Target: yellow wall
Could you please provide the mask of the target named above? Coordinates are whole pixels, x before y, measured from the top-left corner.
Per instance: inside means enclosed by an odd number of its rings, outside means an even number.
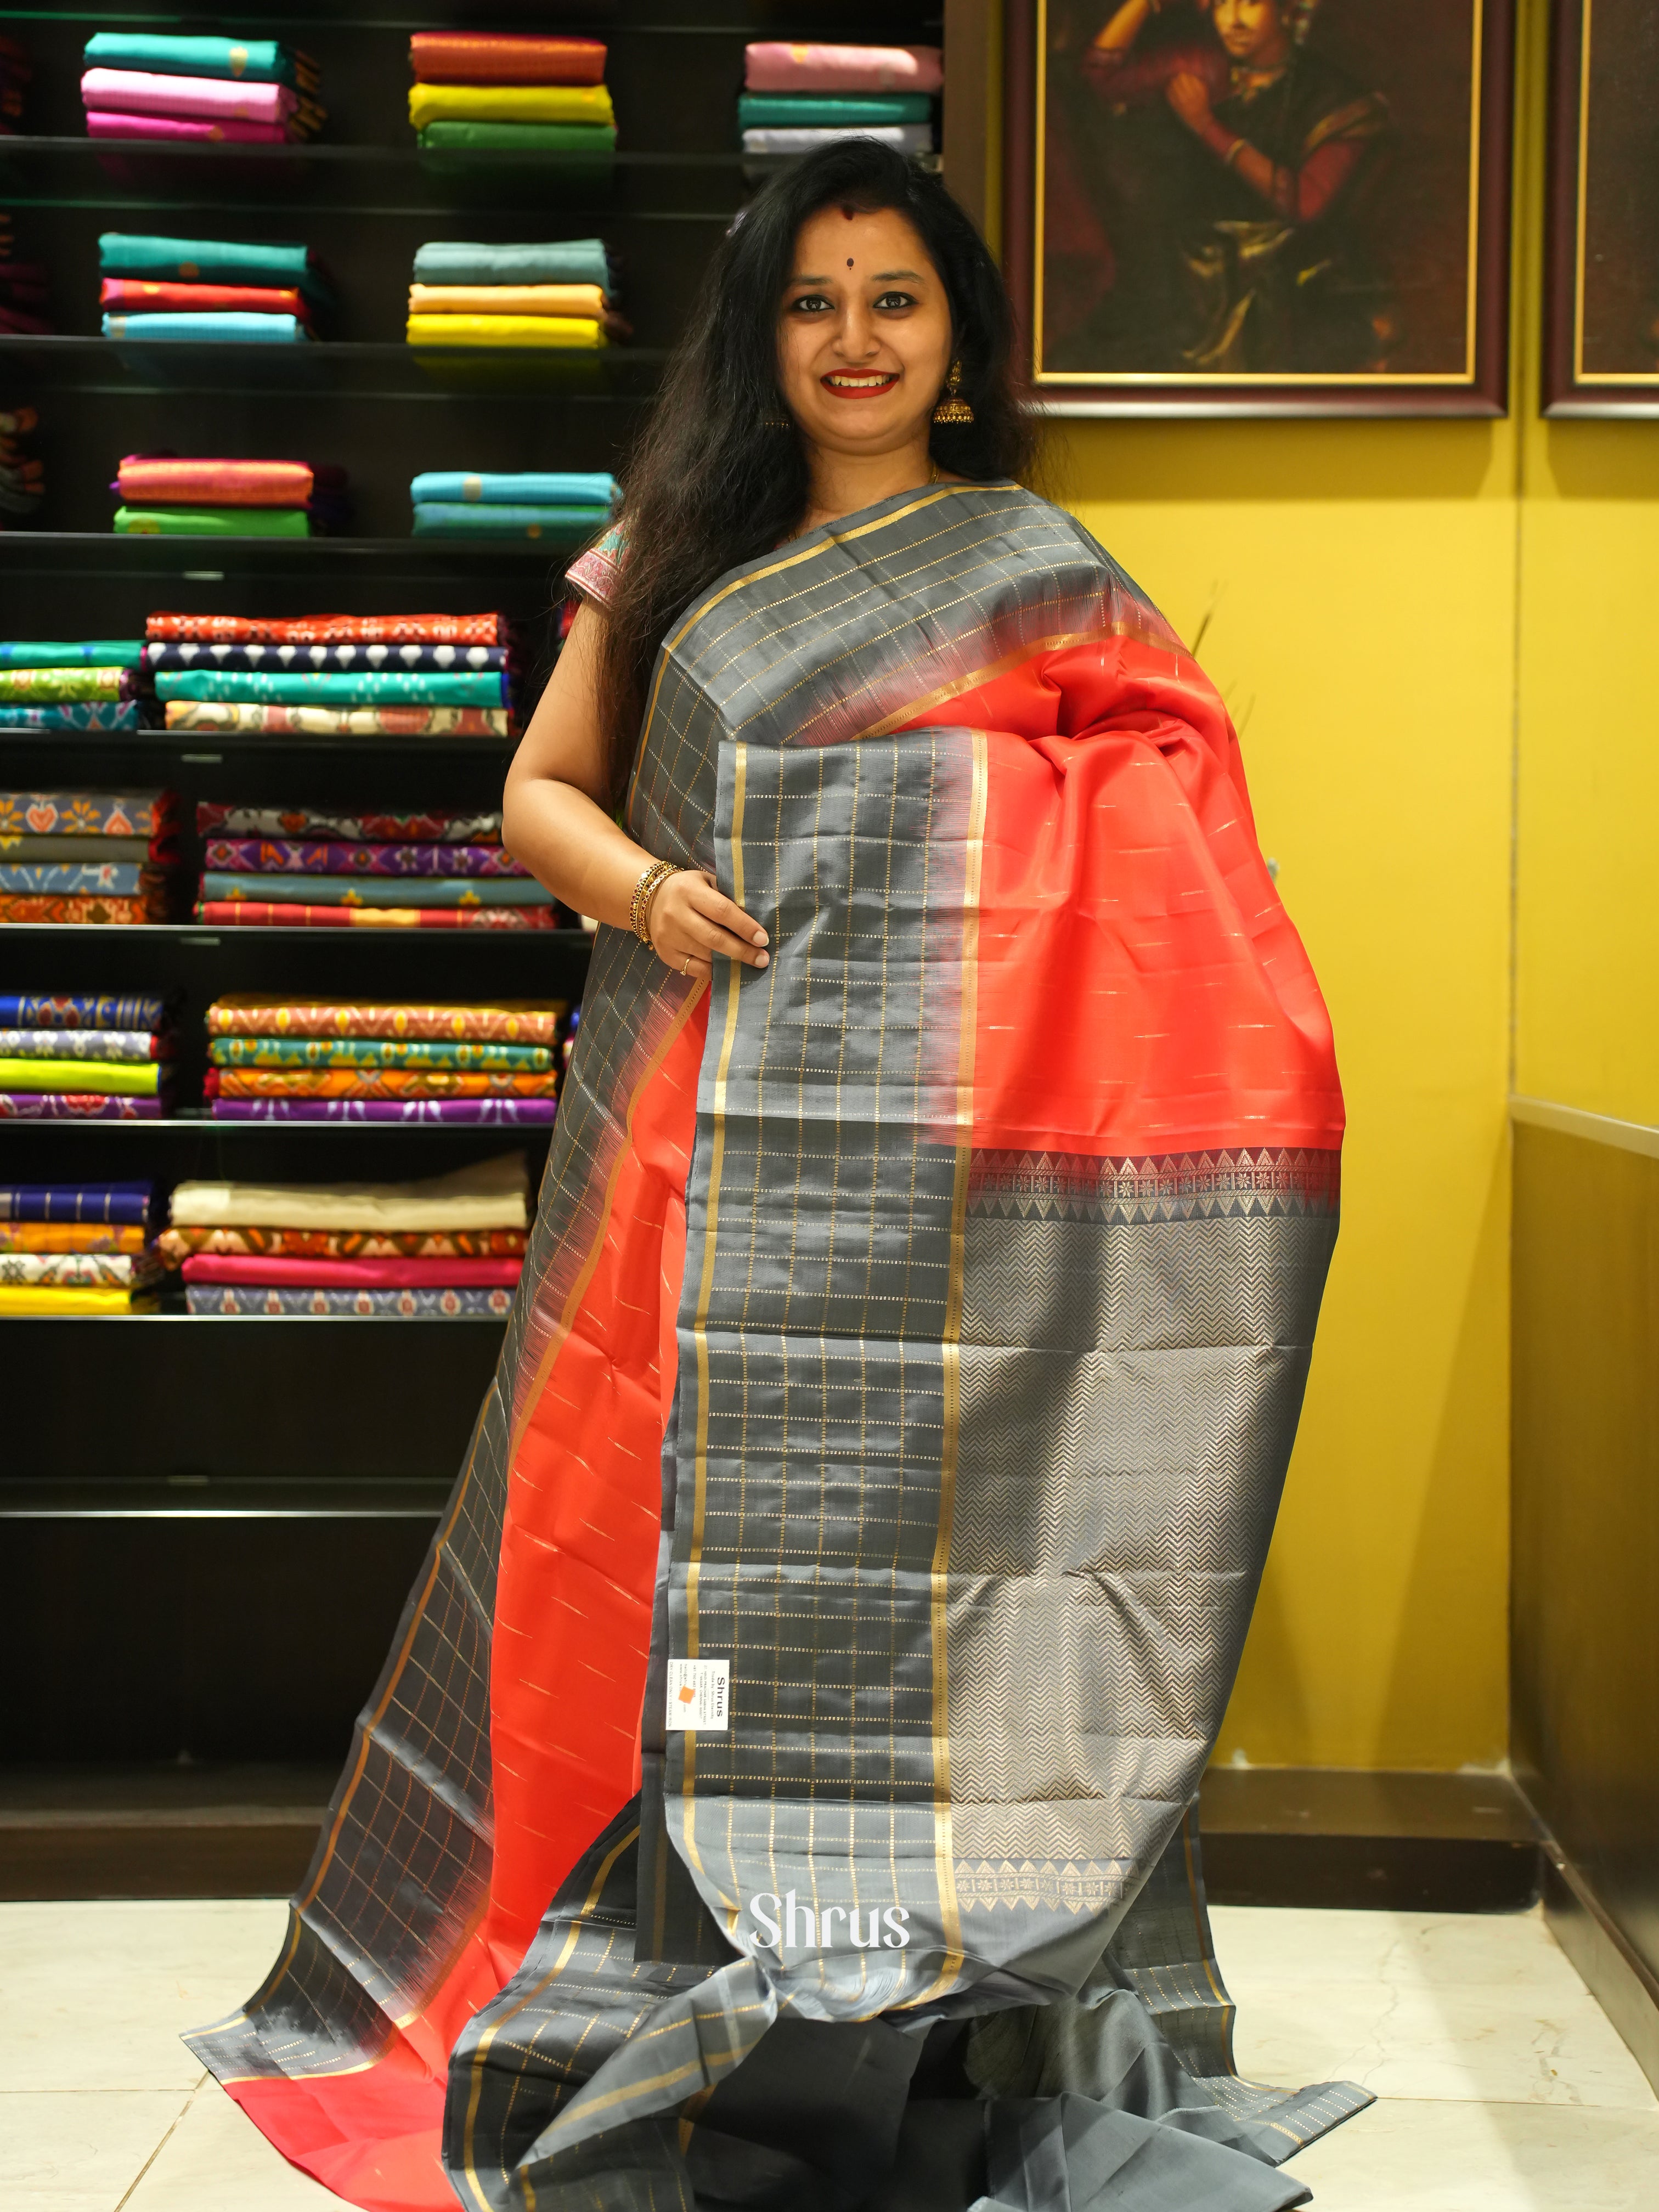
[[[1534,354],[1528,353],[1522,415],[1517,813],[1516,1091],[1630,1121],[1659,1124],[1659,422],[1543,422],[1537,413]]]

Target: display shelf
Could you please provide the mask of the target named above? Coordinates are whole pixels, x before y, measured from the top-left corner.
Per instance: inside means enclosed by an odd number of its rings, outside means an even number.
[[[0,1521],[49,1519],[359,1518],[433,1519],[442,1509],[450,1486],[441,1480],[320,1478],[298,1471],[289,1477],[261,1480],[196,1475],[135,1479],[0,1479]]]
[[[377,398],[492,395],[499,392],[630,400],[650,395],[669,356],[665,349],[614,345],[590,352],[487,348],[416,349],[399,340],[321,340],[294,344],[177,342],[149,343],[89,334],[0,334],[0,372],[15,379],[51,378],[53,392],[125,392],[138,397],[172,393],[185,386],[206,393],[258,393],[262,398],[286,392],[307,400],[325,393]]]

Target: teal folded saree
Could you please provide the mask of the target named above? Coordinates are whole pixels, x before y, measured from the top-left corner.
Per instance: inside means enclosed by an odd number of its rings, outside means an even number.
[[[421,501],[414,508],[413,534],[479,538],[548,538],[572,545],[605,529],[611,520],[610,506],[491,505],[442,501]]]

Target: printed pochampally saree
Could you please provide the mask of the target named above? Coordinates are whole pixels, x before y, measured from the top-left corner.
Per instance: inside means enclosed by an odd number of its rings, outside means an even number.
[[[1235,2077],[1190,1810],[1230,1692],[1277,1508],[1336,1224],[1341,1105],[1324,1006],[1257,849],[1234,735],[1216,693],[1152,607],[1075,521],[1011,483],[939,487],[888,501],[728,575],[670,634],[655,672],[628,820],[648,851],[707,868],[771,933],[771,965],[687,982],[622,930],[601,929],[520,1291],[466,1463],[358,1736],[278,1963],[246,2010],[191,2045],[287,2155],[362,2206],[714,2212],[740,2205],[984,2212],[1268,2212],[1306,2196],[1276,2165],[1369,2100],[1357,2089],[1263,2090]]]

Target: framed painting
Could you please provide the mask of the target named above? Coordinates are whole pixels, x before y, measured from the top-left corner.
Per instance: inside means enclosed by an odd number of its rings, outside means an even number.
[[[1659,415],[1659,199],[1653,186],[1659,161],[1659,0],[1558,0],[1555,8],[1546,280],[1544,404],[1552,416]]]
[[[1103,415],[1498,415],[1505,412],[1514,0],[1010,0],[1004,253],[1038,402],[1049,412]]]

